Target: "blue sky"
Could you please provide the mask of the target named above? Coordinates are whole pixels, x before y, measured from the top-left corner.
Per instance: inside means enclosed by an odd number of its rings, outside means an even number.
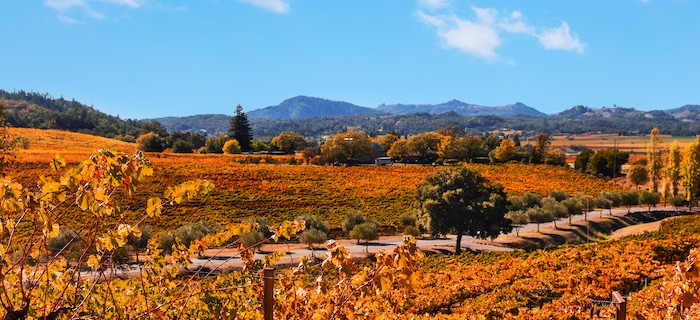
[[[646,110],[675,108],[687,104],[700,104],[700,1],[684,0],[498,1],[432,0],[24,0],[0,2],[3,48],[0,52],[0,88],[38,91],[75,99],[122,118],[138,118],[215,113],[231,114],[237,103],[250,110],[276,104],[295,95],[309,95],[371,107],[384,103],[440,103],[454,98],[475,104],[502,105],[520,101],[549,114],[580,104],[595,107],[618,105]]]

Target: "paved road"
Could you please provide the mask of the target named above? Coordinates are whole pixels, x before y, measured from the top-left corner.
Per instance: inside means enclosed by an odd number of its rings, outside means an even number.
[[[194,270],[205,267],[211,270],[243,267],[243,263],[234,250],[209,249],[205,252],[203,257],[192,259],[192,265],[187,269]],[[353,256],[361,256],[372,255],[382,250],[391,251],[402,243],[403,236],[384,236],[368,245],[358,244],[352,240],[338,240]],[[285,256],[277,263],[285,264],[297,264],[301,256],[312,256],[312,250],[298,245],[290,245],[281,244],[277,245],[269,245],[264,248],[270,252],[285,252]],[[444,238],[418,238],[417,246],[427,251],[433,248],[454,248],[456,241],[456,235],[451,235]],[[464,235],[462,239],[462,248],[478,251],[512,251],[513,249],[484,243],[470,236]],[[589,218],[601,216],[601,210],[596,210],[585,214],[577,215],[572,218],[572,222],[580,221]],[[537,229],[537,224],[531,223],[520,228],[519,232],[533,231]],[[317,258],[326,258],[326,248],[318,248],[314,253]],[[611,214],[619,216],[627,215],[627,209],[613,209]],[[646,212],[649,208],[637,207],[631,209],[631,212]],[[674,208],[652,208],[652,211],[674,211]],[[268,252],[254,254],[256,259],[264,259]],[[540,224],[540,228],[551,227],[555,224],[551,222]],[[611,211],[606,209],[602,211],[602,216],[610,215]],[[133,267],[124,275],[133,276],[134,271]],[[558,224],[568,223],[568,219],[561,219]],[[510,235],[516,235],[514,230]]]

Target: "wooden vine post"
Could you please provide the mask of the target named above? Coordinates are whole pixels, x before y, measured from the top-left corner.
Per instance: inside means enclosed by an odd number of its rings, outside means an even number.
[[[626,303],[627,303],[624,297],[617,291],[613,291],[612,294],[612,299],[615,304],[616,310],[616,320],[626,320]]]
[[[264,297],[263,302],[264,320],[273,320],[274,302],[274,295],[273,297],[274,289],[274,277],[275,273],[273,268],[265,268],[263,276],[264,284]]]

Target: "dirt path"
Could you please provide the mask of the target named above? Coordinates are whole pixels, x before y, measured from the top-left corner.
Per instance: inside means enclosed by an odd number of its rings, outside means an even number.
[[[611,234],[610,239],[611,240],[617,239],[629,236],[638,235],[648,232],[658,231],[662,223],[671,219],[680,218],[677,216],[675,217],[669,217],[662,220],[653,222],[640,224],[626,227],[615,231]]]

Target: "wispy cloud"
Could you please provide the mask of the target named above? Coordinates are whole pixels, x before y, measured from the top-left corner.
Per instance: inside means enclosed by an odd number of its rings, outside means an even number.
[[[64,24],[81,24],[82,22],[76,18],[76,15],[98,20],[102,20],[106,19],[106,15],[94,8],[94,4],[111,5],[126,7],[134,9],[142,7],[146,3],[145,0],[44,0],[44,6],[55,10],[59,21]]]
[[[540,43],[546,50],[559,50],[577,52],[581,54],[584,52],[584,46],[580,41],[578,35],[574,34],[572,36],[568,22],[562,22],[561,26],[557,28],[545,29],[538,37]]]
[[[239,0],[242,2],[247,3],[268,11],[279,14],[287,14],[290,10],[290,6],[288,0]]]
[[[497,50],[503,43],[501,36],[504,32],[506,34],[523,35],[537,39],[545,50],[559,50],[575,52],[582,54],[585,50],[585,45],[579,40],[579,36],[571,31],[570,26],[564,21],[558,28],[548,28],[538,27],[528,24],[520,11],[515,11],[502,13],[494,8],[481,8],[472,6],[473,17],[469,18],[463,18],[451,12],[453,10],[443,10],[439,13],[427,13],[421,9],[416,12],[418,20],[436,28],[436,34],[446,48],[453,48],[470,55],[487,60],[500,60]],[[422,0],[418,3],[426,8],[425,2],[440,1],[436,0]]]
[[[450,0],[419,0],[418,2],[419,6],[432,10],[436,10],[444,8],[450,6]]]

